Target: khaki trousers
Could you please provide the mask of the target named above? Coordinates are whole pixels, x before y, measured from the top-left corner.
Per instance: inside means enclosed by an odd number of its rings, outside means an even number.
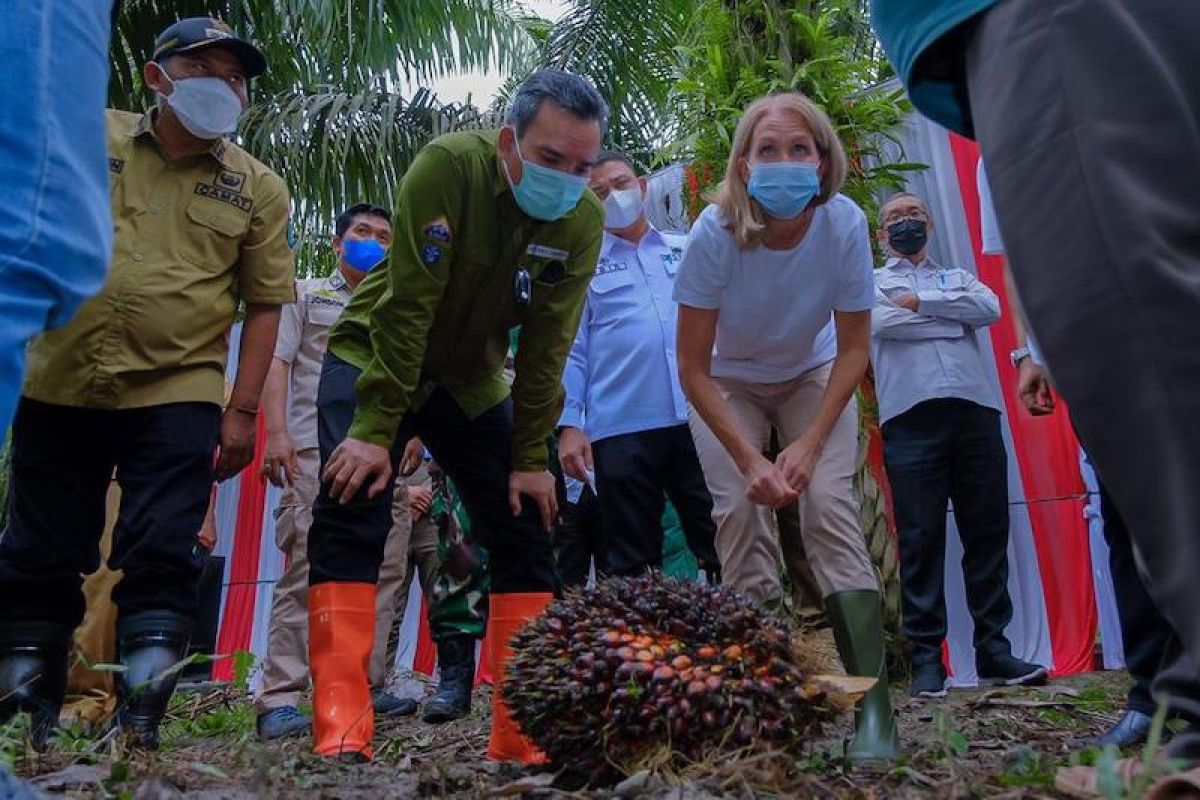
[[[788,526],[784,535],[800,536],[822,596],[849,590],[880,588],[866,546],[859,522],[859,502],[854,489],[858,444],[858,403],[852,398],[832,429],[809,486],[797,504],[799,532]],[[746,496],[746,481],[720,442],[694,411],[690,412],[690,424],[713,502],[717,550],[721,561],[723,582],[762,604],[782,599],[780,575],[780,544],[771,520],[771,508],[753,503]],[[717,378],[716,384],[738,420],[744,436],[761,451],[766,449],[771,428],[777,429],[782,447],[794,441],[807,429],[816,413],[833,367],[829,363],[783,383],[763,384]]]
[[[86,599],[85,616],[74,634],[74,645],[68,676],[67,690],[61,717],[65,720],[76,720],[95,727],[108,721],[117,709],[112,671],[91,669],[94,664],[113,664],[116,660],[116,627],[117,609],[111,598],[112,590],[121,579],[123,572],[111,570],[107,566],[121,495],[118,483],[114,480],[110,485],[106,499],[106,516],[104,532],[100,542],[100,567],[84,578],[82,590]]]
[[[293,486],[286,490],[275,513],[277,546],[286,555],[286,565],[273,590],[267,650],[263,665],[261,689],[255,701],[256,713],[261,714],[278,707],[298,705],[301,695],[309,686],[308,651],[308,534],[312,521],[312,506],[319,489],[319,450],[311,447],[297,453],[298,471]],[[387,639],[394,620],[399,591],[405,583],[411,523],[409,514],[407,486],[400,480],[396,485],[392,514],[393,525],[387,540],[378,579],[374,646],[368,672],[372,688],[382,688],[388,679],[391,665],[387,663]]]

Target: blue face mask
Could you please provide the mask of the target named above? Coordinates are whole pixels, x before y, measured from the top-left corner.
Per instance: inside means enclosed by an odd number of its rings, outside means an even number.
[[[517,142],[517,154],[522,162],[522,177],[519,183],[513,182],[506,163],[501,160],[518,206],[529,216],[542,221],[554,221],[560,219],[577,205],[587,184],[587,179],[543,166],[524,159]]]
[[[344,238],[342,244],[342,258],[350,267],[362,272],[369,272],[385,260],[388,250],[374,238],[360,239]]]
[[[785,162],[765,162],[752,165],[748,191],[751,197],[757,200],[767,214],[778,219],[790,220],[802,213],[820,190],[820,180],[817,164],[804,162]]]

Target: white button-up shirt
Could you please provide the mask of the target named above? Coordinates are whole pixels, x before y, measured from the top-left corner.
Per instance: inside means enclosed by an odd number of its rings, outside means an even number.
[[[947,398],[963,399],[997,410],[1002,409],[989,358],[976,331],[1000,319],[1000,303],[994,292],[966,270],[942,267],[927,259],[916,266],[906,259],[895,259],[876,272],[876,302],[872,312],[872,357],[875,374],[881,424],[928,400]],[[919,298],[917,312],[896,305],[892,300],[908,292]]]
[[[597,269],[588,290],[579,330],[568,357],[564,374],[565,404],[559,425],[582,428],[591,440],[687,423],[687,407],[677,373],[676,338],[677,307],[672,298],[673,282],[687,237],[659,232],[651,228],[637,246],[605,232]]]

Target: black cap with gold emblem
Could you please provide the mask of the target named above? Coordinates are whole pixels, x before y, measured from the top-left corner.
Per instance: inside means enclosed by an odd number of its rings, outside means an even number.
[[[192,52],[210,47],[220,47],[234,54],[243,64],[247,77],[253,78],[263,73],[267,66],[265,57],[258,48],[237,36],[229,25],[218,19],[207,17],[192,17],[178,21],[167,28],[156,38],[152,59],[159,62],[170,56]]]

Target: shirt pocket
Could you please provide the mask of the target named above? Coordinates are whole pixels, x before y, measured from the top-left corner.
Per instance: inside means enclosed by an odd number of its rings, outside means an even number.
[[[327,328],[332,326],[340,317],[345,307],[335,305],[310,303],[308,311],[308,318],[310,323],[314,325]]]
[[[594,324],[601,326],[630,316],[638,311],[641,301],[637,290],[635,278],[629,268],[598,274],[593,278],[589,288],[589,301],[593,310]]]
[[[238,260],[241,243],[249,227],[250,214],[223,202],[203,197],[196,197],[188,203],[186,211],[188,226],[179,233],[181,240],[179,247],[180,256],[191,263],[215,272],[223,272],[235,264]]]

